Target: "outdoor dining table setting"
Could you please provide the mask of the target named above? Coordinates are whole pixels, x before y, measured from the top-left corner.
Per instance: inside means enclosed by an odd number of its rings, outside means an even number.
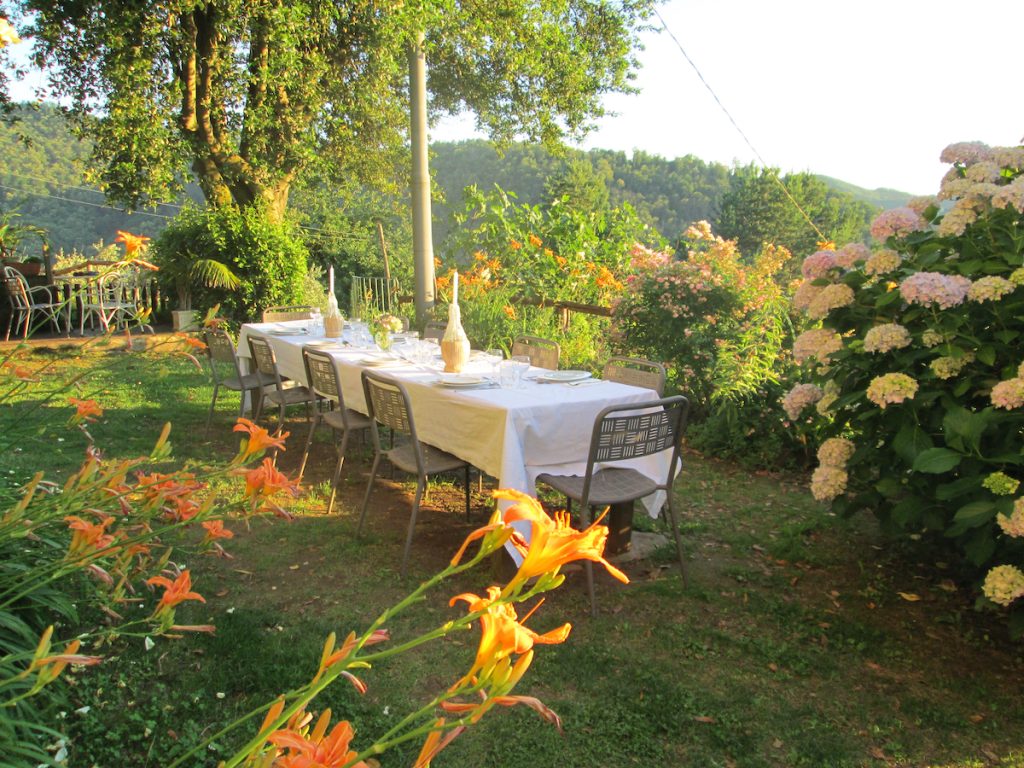
[[[583,474],[596,415],[606,406],[645,402],[658,397],[651,390],[596,378],[588,371],[539,369],[517,360],[504,360],[496,354],[474,350],[460,373],[445,373],[437,343],[417,339],[414,334],[393,334],[390,350],[381,350],[363,323],[347,322],[341,337],[325,337],[322,326],[313,320],[243,324],[238,345],[239,357],[248,356],[248,336],[264,337],[274,350],[280,375],[305,384],[302,348],[308,345],[335,358],[346,407],[367,414],[361,379],[363,369],[379,371],[400,380],[407,389],[420,440],[453,454],[497,479],[500,487],[534,494],[536,477],[542,473]],[[669,451],[614,463],[631,467],[651,477],[664,477],[671,457]],[[647,512],[656,517],[665,498],[661,493],[642,499]]]

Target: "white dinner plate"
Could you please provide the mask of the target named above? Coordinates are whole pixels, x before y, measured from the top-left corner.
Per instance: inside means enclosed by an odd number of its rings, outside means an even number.
[[[264,333],[275,336],[282,336],[305,335],[307,334],[307,330],[303,328],[286,329],[282,329],[267,329]]]
[[[359,363],[367,367],[384,367],[388,366],[399,365],[403,362],[397,358],[389,356],[376,356],[372,357],[365,357]]]
[[[489,383],[483,377],[465,374],[441,374],[438,383],[443,386],[457,388],[477,387]]]
[[[550,371],[537,376],[536,380],[542,382],[559,382],[563,383],[581,381],[592,377],[591,372],[580,370],[559,370],[557,371]]]
[[[329,347],[340,346],[340,342],[333,340],[310,340],[305,343],[305,346],[318,347]]]

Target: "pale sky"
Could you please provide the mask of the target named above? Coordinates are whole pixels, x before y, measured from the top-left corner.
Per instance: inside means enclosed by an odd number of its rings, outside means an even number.
[[[846,3],[827,0],[670,0],[658,9],[667,25],[766,163],[784,170],[822,173],[868,188],[889,187],[913,194],[933,194],[947,168],[937,160],[944,146],[959,141],[982,141],[991,145],[1018,145],[1024,136],[1024,104],[1019,85],[1024,63],[1017,41],[1024,26],[1023,0],[855,0]],[[608,97],[604,105],[618,116],[605,118],[581,146],[630,151],[636,148],[671,159],[688,154],[729,165],[757,159],[667,33],[645,35],[636,95]],[[473,136],[471,120],[442,121],[432,132],[432,140],[457,140]]]

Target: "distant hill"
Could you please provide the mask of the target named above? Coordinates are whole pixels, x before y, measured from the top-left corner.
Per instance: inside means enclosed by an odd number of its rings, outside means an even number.
[[[877,188],[873,190],[869,190],[844,181],[820,174],[815,175],[836,191],[843,192],[858,200],[880,209],[886,209],[904,206],[913,195],[889,188]]]
[[[440,245],[451,223],[451,212],[462,207],[462,191],[468,184],[490,189],[495,183],[518,196],[519,201],[537,205],[550,197],[554,188],[604,187],[600,197],[613,207],[628,203],[669,241],[675,241],[690,223],[703,219],[716,222],[723,194],[729,191],[734,169],[690,155],[669,159],[639,151],[631,153],[597,149],[586,152],[570,149],[556,155],[532,144],[514,144],[500,153],[488,142],[477,140],[432,145],[432,171],[439,200],[435,205],[435,243]],[[83,179],[89,145],[74,138],[56,108],[50,105],[22,107],[16,127],[0,125],[0,152],[6,161],[0,169],[0,213],[17,213],[16,223],[37,225],[47,231],[51,249],[89,253],[98,241],[111,242],[119,229],[154,237],[178,210],[178,206],[162,206],[157,211],[126,214],[107,205],[102,194]],[[828,176],[819,176],[832,190],[879,209],[905,204],[910,195],[887,189],[867,190]],[[26,256],[40,247],[33,237],[25,240]]]

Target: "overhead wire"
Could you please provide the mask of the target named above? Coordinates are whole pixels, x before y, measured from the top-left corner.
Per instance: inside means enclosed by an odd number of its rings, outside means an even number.
[[[763,168],[769,169],[768,165],[752,142],[723,103],[684,48],[679,40],[669,28],[657,8],[652,8],[664,30],[675,44],[724,114],[757,159]],[[772,171],[769,175],[779,186],[788,200],[792,203],[807,223],[817,234],[822,244],[829,241],[789,191],[776,172]]]

